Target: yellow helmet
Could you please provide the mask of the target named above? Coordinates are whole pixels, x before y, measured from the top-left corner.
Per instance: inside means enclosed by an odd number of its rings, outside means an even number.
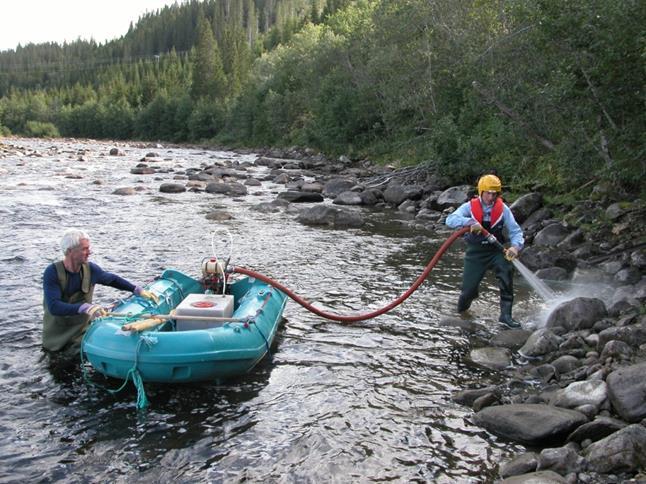
[[[500,193],[502,192],[502,185],[500,180],[497,176],[490,174],[481,177],[478,181],[477,190],[478,188],[478,195],[481,196],[483,192],[488,191],[494,191]]]

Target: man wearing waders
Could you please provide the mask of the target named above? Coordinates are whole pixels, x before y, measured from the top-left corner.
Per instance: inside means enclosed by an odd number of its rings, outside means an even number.
[[[500,179],[496,175],[489,174],[481,177],[477,183],[478,196],[463,204],[447,217],[446,224],[453,229],[469,226],[470,230],[464,237],[466,244],[462,286],[457,308],[460,313],[469,309],[473,300],[477,298],[479,285],[487,270],[494,269],[500,290],[500,311],[499,322],[511,328],[517,328],[521,325],[512,318],[513,292],[513,266],[511,261],[518,256],[524,245],[524,236],[510,209],[501,198],[502,187]],[[502,244],[508,243],[503,253],[498,245],[488,241],[482,232],[483,228],[493,235]]]
[[[43,278],[44,300],[44,312],[42,344],[45,349],[51,352],[64,353],[64,356],[78,356],[82,338],[91,320],[105,315],[107,311],[99,305],[92,303],[94,287],[97,284],[110,286],[120,290],[132,292],[146,299],[158,302],[158,296],[112,273],[102,270],[98,265],[88,261],[91,252],[89,235],[77,228],[66,231],[61,241],[61,248],[64,255],[64,260],[49,265],[44,272]]]

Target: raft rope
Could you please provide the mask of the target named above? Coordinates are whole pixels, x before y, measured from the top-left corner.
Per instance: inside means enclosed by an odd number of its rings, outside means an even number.
[[[88,371],[86,363],[85,355],[82,348],[80,352],[81,367],[83,378],[87,384],[103,390],[113,395],[118,393],[124,389],[130,379],[131,379],[137,391],[137,408],[142,409],[148,406],[149,402],[146,395],[142,379],[138,369],[138,358],[141,345],[146,344],[149,348],[157,342],[156,338],[145,335],[141,335],[135,351],[135,358],[133,366],[128,372],[122,384],[117,389],[112,389],[91,380]],[[139,319],[138,316],[126,316],[124,318],[126,323]],[[87,330],[83,337],[84,341],[89,332]],[[81,348],[84,346],[82,342]]]
[[[457,239],[464,234],[469,231],[469,227],[464,227],[451,234],[441,246],[427,265],[424,270],[407,291],[389,304],[380,309],[367,313],[352,315],[345,315],[332,313],[324,311],[313,306],[311,303],[299,296],[279,282],[260,273],[246,268],[234,266],[229,271],[256,278],[280,290],[296,302],[311,312],[326,319],[347,323],[358,322],[374,318],[387,312],[399,305],[409,297],[422,283],[428,276],[432,270],[446,251],[453,243]]]

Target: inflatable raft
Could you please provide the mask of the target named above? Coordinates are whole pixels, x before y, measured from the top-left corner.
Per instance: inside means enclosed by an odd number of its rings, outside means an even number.
[[[206,381],[220,381],[249,372],[269,351],[277,331],[286,302],[286,294],[264,282],[248,277],[227,284],[221,293],[214,292],[204,280],[197,280],[175,270],[165,270],[159,278],[148,285],[147,289],[160,297],[157,304],[134,295],[116,305],[109,316],[94,321],[87,330],[82,345],[83,358],[97,371],[107,376],[126,380],[135,372],[143,382],[176,383]]]

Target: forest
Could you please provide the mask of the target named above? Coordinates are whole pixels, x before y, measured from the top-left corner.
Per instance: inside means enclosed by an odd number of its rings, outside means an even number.
[[[472,183],[481,171],[493,168],[516,190],[541,188],[548,193],[588,195],[590,186],[603,182],[618,191],[644,198],[646,108],[644,94],[646,47],[646,2],[633,0],[347,0],[190,0],[175,3],[138,19],[121,38],[102,44],[80,39],[68,44],[31,44],[0,52],[0,134],[5,135],[158,141],[236,147],[309,147],[331,156],[342,155],[401,166],[421,165],[453,181]]]

